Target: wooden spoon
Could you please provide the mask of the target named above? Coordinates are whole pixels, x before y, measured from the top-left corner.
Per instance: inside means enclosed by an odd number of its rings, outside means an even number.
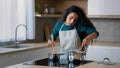
[[[56,54],[56,51],[53,44],[52,46],[52,54]],[[51,36],[52,42],[54,42],[54,38],[52,34]]]

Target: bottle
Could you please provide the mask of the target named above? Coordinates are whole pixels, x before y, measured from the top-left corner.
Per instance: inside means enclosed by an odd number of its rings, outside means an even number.
[[[48,10],[47,5],[48,7],[47,3],[45,3],[45,7],[44,12],[46,14],[48,14]]]

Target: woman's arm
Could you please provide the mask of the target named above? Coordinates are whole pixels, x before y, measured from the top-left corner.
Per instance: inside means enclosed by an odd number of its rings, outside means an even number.
[[[90,34],[83,39],[82,44],[82,45],[86,45],[90,43],[89,42],[93,40],[95,38],[97,38],[97,34],[94,32],[91,34]]]
[[[81,49],[83,48],[90,43],[90,41],[94,40],[93,39],[98,37],[99,35],[99,33],[95,28],[87,27],[83,25],[81,31],[82,32],[84,32],[88,35],[82,40],[82,44]]]
[[[95,38],[97,38],[97,35],[94,31],[92,34],[90,34],[83,39],[82,41],[82,45],[80,49],[80,50],[84,50],[84,47],[88,45],[90,42],[91,41]]]

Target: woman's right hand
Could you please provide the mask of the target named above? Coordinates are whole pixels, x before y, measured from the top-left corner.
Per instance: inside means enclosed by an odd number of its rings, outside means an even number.
[[[55,44],[55,42],[50,40],[48,40],[48,45],[50,46],[54,46]]]

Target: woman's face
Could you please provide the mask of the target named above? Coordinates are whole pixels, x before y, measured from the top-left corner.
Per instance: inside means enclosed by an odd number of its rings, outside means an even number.
[[[70,12],[72,13],[69,13],[66,19],[65,24],[71,26],[75,24],[78,18],[78,15],[74,12]]]

